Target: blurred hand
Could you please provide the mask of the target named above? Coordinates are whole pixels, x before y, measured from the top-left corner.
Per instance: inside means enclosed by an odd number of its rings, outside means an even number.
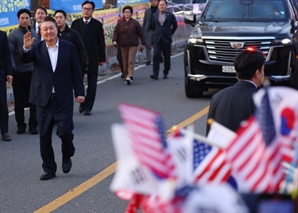
[[[144,50],[145,50],[145,45],[141,45],[141,49]]]
[[[8,83],[12,83],[13,76],[9,75],[6,76],[7,80]]]
[[[25,49],[29,49],[32,45],[35,39],[34,36],[32,39],[31,36],[31,32],[27,32],[24,36],[23,38],[24,46]]]
[[[117,42],[115,40],[113,43],[114,47],[117,47]]]
[[[78,96],[75,98],[76,102],[81,103],[83,103],[85,101],[85,97],[83,96]]]
[[[99,62],[98,64],[101,66],[105,65],[104,64],[104,62]]]

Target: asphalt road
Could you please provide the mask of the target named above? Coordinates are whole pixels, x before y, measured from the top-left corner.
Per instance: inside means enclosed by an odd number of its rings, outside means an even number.
[[[137,105],[162,112],[167,130],[176,125],[184,126],[195,119],[195,131],[200,134],[205,134],[206,108],[209,104],[210,98],[215,91],[209,92],[201,99],[187,99],[184,93],[183,72],[183,54],[172,57],[172,68],[169,75],[169,79],[163,80],[161,71],[159,80],[154,81],[149,78],[152,72],[152,66],[141,66],[135,72],[134,81],[131,86],[126,85],[118,75],[98,85],[95,105],[91,116],[85,116],[78,112],[78,103],[74,107],[74,142],[76,149],[75,155],[72,159],[73,165],[70,174],[64,174],[61,169],[61,147],[60,140],[53,131],[53,144],[58,170],[54,179],[40,182],[39,177],[43,173],[39,151],[39,137],[28,133],[21,135],[16,134],[17,129],[14,115],[10,116],[9,131],[12,138],[11,142],[0,141],[0,213],[38,212],[105,213],[119,213],[124,212],[127,202],[119,199],[109,190],[116,164],[115,154],[111,138],[110,128],[113,123],[122,123],[117,106],[121,102]],[[28,119],[28,109],[25,117]]]

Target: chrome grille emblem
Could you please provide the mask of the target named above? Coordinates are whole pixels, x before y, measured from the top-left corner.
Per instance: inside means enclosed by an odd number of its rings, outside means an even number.
[[[230,42],[232,48],[235,49],[240,49],[244,47],[245,42]]]

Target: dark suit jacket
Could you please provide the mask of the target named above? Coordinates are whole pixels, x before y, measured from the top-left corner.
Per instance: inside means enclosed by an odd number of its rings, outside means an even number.
[[[88,56],[89,60],[89,64],[87,73],[90,74],[97,74],[98,72],[98,62],[105,62],[105,44],[103,30],[102,25],[100,22],[93,18],[91,18],[91,20],[88,24],[86,29],[85,30],[85,25],[82,18],[75,20],[72,24],[71,28],[77,31],[80,35],[81,36],[85,46]]]
[[[88,65],[89,61],[87,53],[85,49],[85,47],[80,35],[79,36],[78,32],[68,27],[68,25],[66,25],[64,30],[62,33],[58,28],[58,38],[68,41],[73,44],[74,44],[77,50],[80,60],[82,70],[84,73],[88,69]]]
[[[30,26],[31,30],[35,30],[33,31],[37,32],[36,29],[36,21],[34,21]],[[38,36],[37,40],[38,39],[39,42],[41,39],[40,31],[39,30]]]
[[[12,75],[12,65],[10,53],[9,45],[7,36],[5,32],[1,31],[0,32],[0,83],[4,83],[7,81],[6,78],[7,75]],[[5,94],[0,93],[0,95],[6,95],[6,91],[5,90]],[[2,92],[1,90],[0,92]]]
[[[208,119],[213,118],[217,122],[228,128],[233,131],[237,130],[240,124],[240,122],[245,120],[254,113],[255,107],[252,96],[256,91],[257,93],[257,88],[252,83],[245,81],[239,81],[234,85],[224,89],[220,91],[213,96],[211,100],[210,107],[208,115]],[[209,131],[209,125],[207,125],[207,135]]]
[[[154,31],[153,42],[154,43],[158,43],[162,38],[165,43],[172,43],[172,36],[175,32],[177,28],[177,22],[175,17],[172,13],[166,12],[166,18],[164,23],[162,27],[158,20],[159,12],[158,10],[153,16],[153,21],[152,23]]]
[[[82,74],[78,57],[76,49],[74,45],[66,41],[59,40],[58,55],[57,63],[56,67],[55,72],[53,72],[48,52],[45,41],[38,42],[31,47],[31,50],[27,53],[22,53],[20,57],[22,62],[26,63],[30,62],[34,62],[35,68],[33,72],[32,76],[29,100],[30,103],[43,107],[46,106],[50,98],[52,91],[52,87],[54,86],[56,96],[57,100],[61,106],[66,107],[73,105],[73,89],[74,91],[75,97],[80,96],[84,96],[84,87],[82,79]]]

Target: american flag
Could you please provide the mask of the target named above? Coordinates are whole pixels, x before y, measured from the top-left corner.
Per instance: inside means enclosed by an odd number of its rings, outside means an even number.
[[[254,117],[249,118],[245,123],[237,132],[238,135],[227,148],[227,159],[232,163],[232,171],[236,178],[241,191],[246,191],[264,193],[276,192],[283,177],[282,166],[281,168],[282,155],[280,145],[276,139],[276,135],[273,117],[270,105],[268,93],[266,92],[262,99],[261,104]]]
[[[162,119],[161,115],[159,113],[142,108],[131,105],[125,104],[120,104],[119,109],[121,113],[122,118],[127,127],[133,142],[133,149],[136,156],[140,163],[148,167],[158,178],[163,179],[173,177],[175,177],[175,166],[172,160],[171,154],[167,152],[167,144],[164,125]]]
[[[222,183],[227,181],[230,176],[231,172],[230,165],[226,162],[226,158],[225,153],[222,149],[216,148],[218,147],[208,145],[204,143],[194,140],[193,143],[193,158],[194,182],[204,184],[209,183],[213,183],[217,184]]]

